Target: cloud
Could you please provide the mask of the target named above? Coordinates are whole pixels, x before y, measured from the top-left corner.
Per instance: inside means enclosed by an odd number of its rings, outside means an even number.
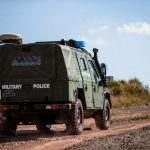
[[[132,22],[134,23],[124,24],[116,29],[118,30],[116,31],[122,32],[136,34],[150,35],[150,24],[145,22]]]
[[[98,46],[99,47],[108,45],[108,42],[102,37],[98,36],[94,37],[88,36],[84,36],[77,38],[84,41],[89,44],[86,45],[90,45],[92,47]]]
[[[102,31],[108,31],[109,27],[105,25],[101,26],[96,27],[98,28],[90,28],[84,35],[77,38],[78,39],[85,41],[87,44],[87,46],[92,47],[96,47],[94,46],[99,47],[100,47],[108,45],[108,42],[104,39],[106,38],[102,37]]]
[[[98,37],[92,40],[91,41],[92,45],[98,46],[107,45],[107,43],[104,38],[100,37]]]
[[[91,28],[89,31],[89,33],[93,35],[93,34],[97,34],[103,31],[107,31],[109,29],[108,26],[104,25],[103,26],[95,27],[96,28]]]

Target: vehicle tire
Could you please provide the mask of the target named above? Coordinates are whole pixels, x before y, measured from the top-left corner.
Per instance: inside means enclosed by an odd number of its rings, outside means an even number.
[[[7,117],[6,120],[1,124],[2,128],[2,131],[0,132],[2,135],[11,136],[15,135],[17,127],[17,123],[12,121],[13,120],[9,120]]]
[[[97,115],[96,115],[94,119],[95,119],[95,123],[97,128],[102,129],[108,129],[110,125],[110,117],[111,119],[110,112],[110,104],[108,100],[106,98],[104,102],[104,106],[103,110],[100,110]]]
[[[51,125],[47,125],[44,123],[36,123],[36,127],[38,132],[43,133],[49,133],[51,128]]]
[[[66,120],[66,127],[68,134],[75,135],[81,134],[81,133],[83,130],[84,118],[84,114],[82,102],[78,99],[77,100],[77,101],[73,103],[72,108],[69,112]]]

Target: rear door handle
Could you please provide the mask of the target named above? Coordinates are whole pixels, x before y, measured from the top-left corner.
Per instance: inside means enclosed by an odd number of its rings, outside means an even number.
[[[84,87],[87,92],[88,89],[87,84],[85,84],[85,87]]]
[[[96,86],[94,84],[93,89],[93,91],[96,91]]]

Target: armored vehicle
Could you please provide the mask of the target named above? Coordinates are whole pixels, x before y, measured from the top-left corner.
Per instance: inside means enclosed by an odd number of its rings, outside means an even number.
[[[52,124],[65,123],[68,134],[80,134],[84,128],[84,118],[93,117],[95,120],[96,126],[101,129],[108,129],[110,124],[110,120],[111,98],[109,93],[106,89],[106,64],[99,64],[97,56],[98,49],[93,49],[94,57],[84,49],[84,42],[72,40],[67,41],[63,40],[59,41],[38,42],[26,44],[22,43],[21,35],[2,35],[0,38],[0,113],[0,134],[7,135],[13,135],[16,133],[17,125],[26,125],[35,124],[39,132],[49,132]]]

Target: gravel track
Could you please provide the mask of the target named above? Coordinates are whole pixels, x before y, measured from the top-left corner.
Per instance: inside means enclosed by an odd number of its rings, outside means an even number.
[[[126,131],[123,133],[114,135],[110,135],[103,137],[95,137],[89,140],[85,140],[84,142],[74,145],[66,149],[67,150],[88,150],[86,149],[91,150],[150,150],[150,125],[148,125],[141,128],[135,130]]]
[[[73,136],[67,135],[64,130],[65,130],[65,125],[56,125],[52,126],[53,134],[45,135],[39,134],[36,130],[35,126],[19,126],[17,129],[17,134],[13,137],[6,137],[0,136],[0,150],[28,150],[32,149],[39,150],[49,149],[53,150],[62,149],[68,149],[68,150],[72,149],[76,150],[77,149],[99,149],[103,149],[107,150],[108,149],[112,150],[117,149],[124,149],[122,150],[131,149],[135,149],[146,150],[150,149],[150,141],[149,143],[150,135],[150,105],[145,106],[130,108],[119,109],[113,110],[112,114],[112,124],[109,130],[100,130],[96,129],[93,119],[85,119],[85,129],[81,135]]]

